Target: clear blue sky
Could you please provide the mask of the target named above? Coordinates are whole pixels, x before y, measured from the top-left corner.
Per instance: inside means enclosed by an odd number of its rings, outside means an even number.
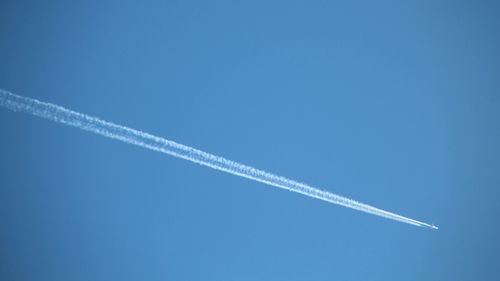
[[[215,171],[174,158],[29,116],[0,109],[0,280],[494,280],[498,279],[499,258],[500,110],[500,8],[494,1],[418,1],[401,3],[396,1],[224,1],[2,1],[0,8],[0,88],[61,105],[192,146],[423,221],[440,225],[438,232],[422,229],[354,211]]]

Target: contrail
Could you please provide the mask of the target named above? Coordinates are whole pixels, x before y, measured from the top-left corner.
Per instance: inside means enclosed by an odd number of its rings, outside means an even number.
[[[22,112],[98,134],[107,137],[174,156],[215,169],[277,187],[318,199],[375,215],[405,223],[426,228],[437,229],[436,226],[412,219],[365,204],[325,191],[315,188],[309,185],[292,180],[242,164],[184,145],[137,130],[109,122],[53,104],[22,96],[0,89],[0,105],[13,111]]]

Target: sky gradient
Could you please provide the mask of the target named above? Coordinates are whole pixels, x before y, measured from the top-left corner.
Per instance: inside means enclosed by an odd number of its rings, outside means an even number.
[[[408,2],[250,1],[245,2],[139,1],[1,1],[0,8],[0,88],[53,103],[195,147],[409,217],[438,225],[441,229],[432,231],[383,219],[269,187],[163,155],[27,115],[0,109],[0,249],[0,280],[266,280],[496,280],[498,265],[500,157],[500,63],[499,6],[493,2]]]

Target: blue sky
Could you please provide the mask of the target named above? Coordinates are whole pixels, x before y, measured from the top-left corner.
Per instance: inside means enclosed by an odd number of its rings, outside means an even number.
[[[424,230],[315,200],[26,115],[0,110],[1,145],[0,210],[0,280],[285,280],[449,280],[496,280],[498,263],[500,160],[500,110],[499,6],[492,2],[412,2],[246,1],[211,2],[171,1],[3,1],[0,5],[0,88],[60,105],[171,139],[410,217],[439,225],[439,231]]]

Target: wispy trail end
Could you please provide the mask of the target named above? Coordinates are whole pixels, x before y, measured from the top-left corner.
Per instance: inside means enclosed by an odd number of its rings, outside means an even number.
[[[315,188],[309,185],[292,180],[242,164],[184,145],[137,130],[102,120],[98,118],[73,111],[57,105],[18,95],[0,89],[0,105],[13,111],[22,112],[74,127],[107,137],[174,156],[218,170],[249,179],[325,201],[397,221],[425,228],[437,229],[436,226],[409,218],[362,203],[325,191]]]

